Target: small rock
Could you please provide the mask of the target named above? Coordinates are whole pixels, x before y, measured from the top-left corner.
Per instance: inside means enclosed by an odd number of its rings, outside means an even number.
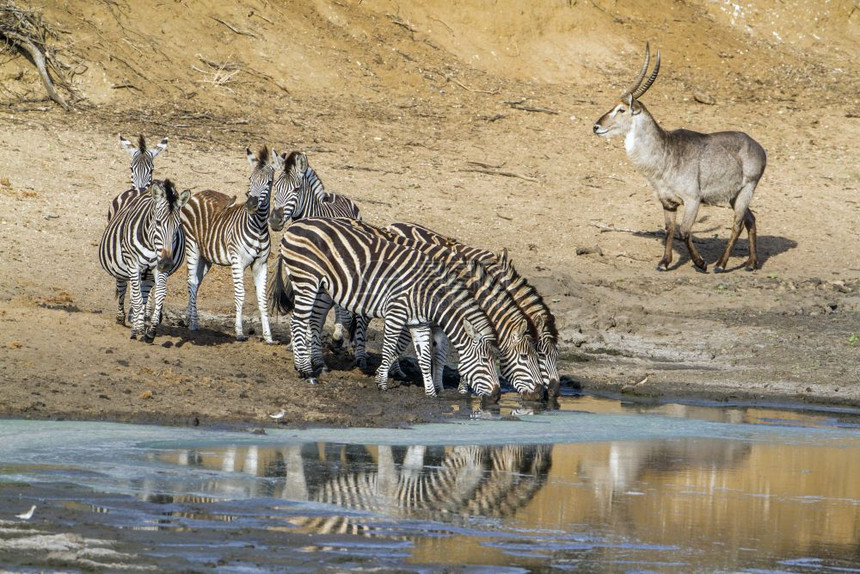
[[[600,256],[604,256],[602,250],[599,246],[596,245],[592,247],[577,247],[575,251],[576,255],[580,256],[585,255],[595,254]]]
[[[715,105],[716,101],[714,97],[707,93],[700,91],[696,91],[693,96],[696,101],[703,104],[708,105]]]

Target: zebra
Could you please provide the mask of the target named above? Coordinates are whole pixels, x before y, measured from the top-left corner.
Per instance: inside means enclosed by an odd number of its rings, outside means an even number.
[[[154,165],[154,158],[161,152],[166,150],[169,138],[165,136],[154,148],[147,148],[144,136],[140,135],[136,146],[119,134],[121,144],[131,157],[131,164],[130,162],[132,187],[116,196],[110,204],[107,216],[109,221],[127,200],[132,197],[144,193],[152,181]]]
[[[235,309],[235,334],[238,341],[247,341],[243,328],[242,310],[245,296],[243,270],[251,266],[265,343],[273,344],[266,303],[267,261],[271,245],[267,221],[270,209],[270,197],[274,175],[283,158],[274,152],[270,153],[267,146],[263,146],[256,156],[246,147],[248,163],[252,166],[246,202],[235,205],[235,199],[213,190],[205,190],[195,194],[182,211],[182,224],[187,240],[188,296],[187,319],[191,330],[199,330],[197,295],[200,284],[212,265],[230,266],[233,280]]]
[[[444,246],[460,254],[468,259],[477,261],[486,267],[489,273],[502,283],[529,319],[530,323],[536,334],[536,342],[543,382],[550,398],[557,397],[560,391],[560,376],[558,370],[558,334],[554,316],[540,294],[525,278],[518,274],[508,256],[506,248],[500,256],[486,250],[466,245],[452,238],[415,223],[397,222],[388,225],[387,229],[407,238],[431,244]]]
[[[118,301],[117,322],[125,323],[124,302],[127,284],[131,284],[132,327],[131,338],[135,340],[139,334],[145,342],[153,342],[159,321],[166,290],[167,277],[181,265],[185,244],[180,221],[180,211],[190,198],[190,189],[177,194],[171,180],[157,181],[150,183],[149,192],[128,199],[108,223],[100,243],[99,256],[102,267],[116,279],[116,294]],[[145,329],[145,305],[153,282],[144,280],[148,275],[154,275],[155,291],[155,305],[149,329]]]
[[[494,363],[496,336],[491,322],[472,296],[464,282],[442,264],[416,251],[385,240],[369,230],[362,230],[360,221],[341,219],[308,219],[295,222],[287,229],[281,242],[271,297],[273,307],[282,312],[292,311],[291,326],[295,368],[302,377],[312,377],[321,363],[318,340],[325,315],[334,302],[357,314],[385,318],[382,363],[376,372],[376,384],[382,390],[386,390],[389,369],[395,358],[401,331],[409,328],[423,372],[429,372],[431,324],[437,325],[458,351],[461,375],[483,400],[496,402],[500,395],[499,382]],[[436,396],[436,387],[425,379],[425,395]]]
[[[277,232],[284,228],[287,221],[305,218],[345,218],[361,220],[360,208],[346,196],[326,192],[320,178],[309,164],[307,156],[304,152],[294,151],[285,159],[283,171],[277,177],[273,185],[273,196],[271,213],[269,221],[270,227]],[[349,330],[353,320],[352,314],[335,304],[335,324],[331,339],[335,347],[343,346],[344,334]]]
[[[498,281],[478,261],[469,266],[468,260],[444,246],[407,239],[393,232],[360,223],[360,228],[369,230],[386,240],[418,251],[440,262],[450,271],[458,275],[472,291],[476,300],[491,321],[498,336],[499,363],[502,376],[511,383],[526,400],[539,400],[543,392],[535,393],[535,381],[542,381],[542,376],[528,318],[518,306],[516,302]],[[435,365],[431,372],[421,373],[425,377],[432,377],[433,385],[438,389],[442,388],[442,371],[447,358],[448,347],[443,335],[434,328],[434,338],[436,342]],[[360,317],[356,319],[355,340],[355,356],[360,365],[368,359],[365,347],[366,333],[370,317]],[[397,351],[402,351],[408,344],[408,333],[403,333]],[[460,390],[464,395],[469,389],[461,386]]]

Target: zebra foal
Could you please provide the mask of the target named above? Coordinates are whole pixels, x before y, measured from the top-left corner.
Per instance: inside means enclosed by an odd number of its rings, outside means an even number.
[[[429,367],[431,325],[436,324],[459,352],[461,375],[480,396],[492,401],[498,400],[500,389],[494,362],[496,336],[491,323],[462,280],[439,263],[416,251],[385,240],[370,230],[363,231],[359,222],[342,219],[308,219],[295,222],[287,229],[281,242],[271,301],[282,313],[292,310],[291,326],[295,367],[302,376],[311,377],[320,366],[319,336],[324,318],[333,302],[358,315],[384,318],[384,339],[381,364],[376,374],[377,387],[386,390],[389,369],[397,354],[398,341],[403,330],[409,329],[419,358],[426,358],[422,370]],[[435,386],[425,380],[425,394],[436,396]]]
[[[543,383],[550,398],[558,396],[560,389],[560,376],[558,370],[558,334],[554,316],[540,294],[527,280],[517,273],[505,250],[500,257],[487,250],[466,245],[453,238],[439,233],[419,224],[402,222],[397,222],[389,225],[387,229],[406,238],[433,245],[440,245],[458,253],[467,259],[481,263],[487,270],[507,291],[527,317],[534,333]]]
[[[274,344],[268,318],[266,298],[267,263],[271,245],[268,224],[271,192],[274,174],[283,159],[275,153],[270,154],[267,146],[263,146],[256,156],[246,147],[248,161],[252,168],[246,202],[235,205],[235,199],[213,190],[205,190],[194,195],[182,210],[182,225],[187,239],[188,301],[187,316],[190,330],[199,330],[197,295],[200,284],[213,265],[230,266],[234,290],[236,340],[248,340],[243,328],[244,282],[244,269],[251,267],[265,343]]]
[[[124,302],[127,285],[131,284],[132,327],[131,338],[135,340],[139,334],[148,343],[154,339],[166,293],[167,277],[180,266],[185,246],[180,219],[180,211],[190,197],[190,190],[177,194],[171,180],[157,181],[150,183],[149,192],[130,197],[109,221],[100,242],[99,255],[101,266],[116,279],[116,293],[119,303],[116,320],[123,324],[125,319]],[[153,282],[146,278],[154,274],[155,290],[155,304],[149,329],[145,329],[145,305]]]

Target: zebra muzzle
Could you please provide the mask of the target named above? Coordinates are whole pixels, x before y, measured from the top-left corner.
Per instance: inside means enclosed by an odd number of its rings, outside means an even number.
[[[161,249],[159,252],[157,267],[160,272],[166,273],[172,269],[174,264],[172,256],[166,249]]]

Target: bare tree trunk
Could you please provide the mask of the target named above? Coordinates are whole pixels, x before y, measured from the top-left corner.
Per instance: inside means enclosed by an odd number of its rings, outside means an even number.
[[[62,107],[66,112],[70,108],[63,98],[56,90],[48,72],[44,55],[33,42],[26,37],[7,31],[0,34],[4,35],[17,46],[28,54],[37,68],[41,79],[50,98]]]

